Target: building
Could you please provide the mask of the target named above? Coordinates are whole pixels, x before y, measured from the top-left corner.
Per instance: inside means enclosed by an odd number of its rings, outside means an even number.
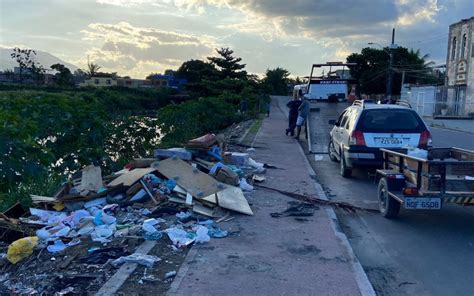
[[[118,78],[117,81],[117,86],[132,88],[135,88],[148,87],[147,84],[147,80],[143,79],[122,78]]]
[[[446,72],[447,98],[446,103],[448,107],[448,113],[453,116],[474,117],[474,50],[473,46],[474,32],[474,16],[450,25],[449,29],[448,50],[446,64]]]
[[[180,89],[187,83],[186,79],[180,79],[170,75],[153,74],[149,76],[147,80],[150,80],[151,85],[156,87],[159,86],[172,88],[181,90]]]
[[[117,79],[112,77],[92,77],[88,79],[83,80],[85,81],[79,84],[80,87],[106,87],[117,86]]]

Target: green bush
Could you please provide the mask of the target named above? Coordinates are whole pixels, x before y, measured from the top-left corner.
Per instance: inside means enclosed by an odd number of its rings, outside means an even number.
[[[178,146],[193,138],[197,137],[210,132],[217,132],[222,129],[231,125],[232,123],[240,121],[242,118],[237,112],[238,106],[225,101],[223,98],[215,97],[209,97],[183,103],[178,105],[169,105],[159,110],[157,117],[160,123],[160,129],[164,135],[161,145],[164,147]]]

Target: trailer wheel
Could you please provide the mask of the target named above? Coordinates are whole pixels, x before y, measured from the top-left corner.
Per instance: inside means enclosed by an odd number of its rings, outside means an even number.
[[[393,218],[397,217],[400,209],[400,203],[388,194],[388,187],[386,178],[381,178],[378,185],[379,208],[382,215],[386,218]]]
[[[335,152],[334,145],[332,140],[331,138],[328,146],[328,151],[329,157],[331,161],[336,162],[338,161],[336,155],[335,156],[336,150]]]

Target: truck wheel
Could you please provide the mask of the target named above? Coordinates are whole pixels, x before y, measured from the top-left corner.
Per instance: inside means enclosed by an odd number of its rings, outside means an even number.
[[[400,203],[388,194],[388,187],[387,183],[386,178],[381,178],[378,185],[379,208],[382,215],[386,218],[393,218],[397,217],[400,209]]]
[[[344,153],[341,150],[340,157],[340,173],[342,177],[347,178],[351,177],[352,171],[352,169],[348,168],[345,161]]]
[[[334,144],[333,143],[331,138],[328,146],[328,151],[329,157],[331,161],[336,162],[338,161],[336,156],[335,153],[336,152],[334,148]]]

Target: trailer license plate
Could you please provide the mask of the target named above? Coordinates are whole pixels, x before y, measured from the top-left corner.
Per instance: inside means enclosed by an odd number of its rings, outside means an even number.
[[[404,205],[406,209],[430,209],[432,210],[441,209],[441,199],[439,198],[421,198],[405,197],[405,200]]]

